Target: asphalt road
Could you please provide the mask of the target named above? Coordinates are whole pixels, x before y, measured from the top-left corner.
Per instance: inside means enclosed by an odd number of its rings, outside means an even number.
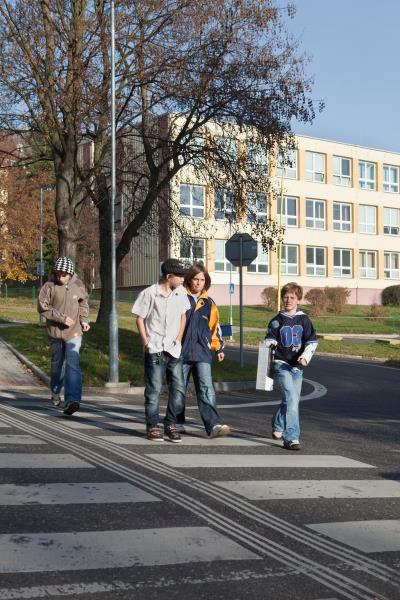
[[[231,437],[214,441],[206,440],[192,398],[189,402],[189,432],[181,444],[147,442],[143,437],[143,412],[140,397],[113,397],[108,394],[87,397],[80,412],[69,419],[48,405],[47,392],[38,387],[0,388],[0,600],[26,598],[70,598],[86,600],[148,599],[213,600],[281,600],[400,599],[400,450],[399,371],[378,364],[316,357],[306,370],[301,407],[302,452],[285,452],[270,436],[270,419],[278,401],[278,392],[264,393],[253,391],[221,393],[218,397],[222,419],[234,429]],[[256,360],[255,354],[246,352],[246,361]]]

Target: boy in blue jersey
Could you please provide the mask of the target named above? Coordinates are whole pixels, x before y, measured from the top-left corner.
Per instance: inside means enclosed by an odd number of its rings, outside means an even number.
[[[308,365],[317,347],[316,333],[310,319],[305,313],[298,309],[298,305],[303,295],[303,290],[297,283],[292,282],[285,285],[281,291],[281,297],[283,308],[269,323],[266,336],[266,341],[275,346],[274,373],[282,392],[282,401],[272,420],[272,435],[274,439],[282,439],[284,448],[290,450],[300,450],[300,441],[299,404],[301,392],[303,373],[302,368]]]

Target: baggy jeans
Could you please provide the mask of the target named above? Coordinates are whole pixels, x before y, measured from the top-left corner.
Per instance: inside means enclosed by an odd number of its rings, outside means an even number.
[[[299,403],[300,399],[303,375],[302,369],[283,362],[276,362],[274,365],[274,373],[282,393],[282,400],[278,409],[272,419],[272,430],[282,432],[283,441],[288,441],[299,440],[300,434],[299,411]]]
[[[67,407],[71,402],[76,402],[80,403],[82,394],[82,378],[80,366],[79,356],[82,340],[82,336],[76,336],[69,340],[55,339],[50,339],[51,361],[51,380],[50,384],[52,393],[59,394],[63,386],[64,388],[64,403]]]
[[[164,420],[164,428],[176,424],[177,414],[182,411],[185,391],[184,381],[182,367],[182,359],[173,357],[168,352],[160,352],[158,353],[145,353],[144,362],[145,388],[144,396],[145,398],[145,408],[146,428],[150,429],[159,425],[159,401],[164,378],[165,375],[169,391],[168,403],[166,413]]]
[[[201,418],[208,436],[210,434],[214,426],[221,423],[217,409],[216,396],[212,378],[212,364],[205,362],[193,362],[183,362],[183,372],[185,383],[185,389],[187,387],[191,373],[192,375],[196,392],[198,406]],[[185,409],[183,404],[183,409],[177,418],[177,424],[184,424],[185,420]]]

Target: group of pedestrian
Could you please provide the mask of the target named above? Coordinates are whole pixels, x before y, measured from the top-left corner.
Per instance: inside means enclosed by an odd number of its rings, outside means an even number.
[[[219,362],[224,360],[224,348],[217,305],[208,294],[212,279],[203,264],[199,263],[189,266],[179,260],[171,258],[161,264],[161,280],[140,292],[132,308],[144,353],[145,405],[146,437],[150,442],[162,442],[166,439],[175,443],[180,442],[185,431],[185,405],[190,376],[193,380],[200,415],[208,438],[224,437],[230,433],[230,427],[222,422],[218,410],[212,376],[212,364],[214,355]],[[38,312],[45,317],[51,352],[51,400],[56,407],[61,404],[61,390],[64,386],[64,413],[69,416],[79,410],[82,392],[82,379],[79,361],[79,354],[83,333],[90,330],[88,296],[84,285],[75,273],[72,261],[66,257],[60,257],[54,265],[53,276],[40,290],[38,301]],[[283,447],[288,450],[300,450],[299,405],[304,367],[308,365],[317,347],[316,334],[310,318],[297,307],[302,298],[302,288],[292,281],[282,288],[281,295],[283,309],[269,322],[266,335],[267,344],[275,346],[273,371],[282,393],[281,403],[272,419],[272,438],[283,441]],[[168,402],[162,428],[160,426],[159,406],[164,378],[168,387]]]

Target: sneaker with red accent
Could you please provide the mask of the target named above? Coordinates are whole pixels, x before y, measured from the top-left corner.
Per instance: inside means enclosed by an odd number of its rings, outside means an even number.
[[[166,426],[164,430],[164,437],[165,437],[170,441],[174,443],[178,443],[181,442],[181,437],[177,430],[175,426],[171,425],[172,426]]]
[[[149,441],[159,442],[163,442],[164,438],[161,432],[161,429],[157,427],[149,428],[146,432],[146,436]]]

